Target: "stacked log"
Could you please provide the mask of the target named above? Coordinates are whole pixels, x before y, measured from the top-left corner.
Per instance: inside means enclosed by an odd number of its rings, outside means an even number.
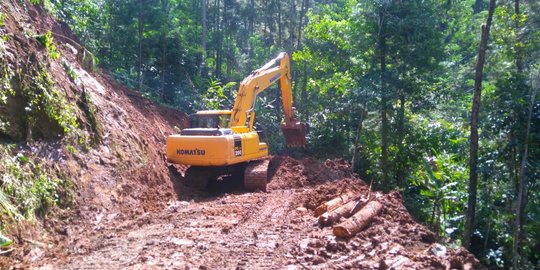
[[[346,192],[335,198],[329,201],[324,203],[315,209],[315,216],[318,217],[324,213],[335,209],[344,204],[348,202],[355,197],[355,193],[353,192]]]
[[[351,191],[343,194],[317,207],[315,211],[315,216],[319,217],[318,222],[323,226],[331,225],[339,221],[342,217],[347,219],[343,222],[333,227],[333,231],[334,235],[344,238],[348,238],[352,237],[367,227],[374,217],[380,213],[383,207],[381,203],[376,200],[382,194],[372,194],[371,192],[366,195],[362,195]]]
[[[370,201],[358,212],[350,218],[343,222],[333,227],[333,234],[339,237],[348,238],[352,237],[369,225],[372,219],[381,212],[383,205],[377,201]]]
[[[335,209],[325,213],[319,216],[319,223],[324,226],[332,225],[333,223],[338,222],[341,217],[347,218],[351,216],[355,213],[360,209],[367,203],[368,199],[367,197],[357,197],[339,207]]]

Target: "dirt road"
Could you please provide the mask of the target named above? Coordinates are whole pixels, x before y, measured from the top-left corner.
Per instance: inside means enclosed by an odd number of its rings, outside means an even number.
[[[461,268],[465,265],[479,266],[475,258],[463,250],[452,250],[438,244],[434,234],[414,221],[402,205],[400,195],[396,192],[379,196],[385,207],[383,213],[373,221],[370,227],[350,240],[335,238],[330,228],[320,228],[312,210],[315,205],[346,190],[354,189],[363,192],[369,192],[367,186],[359,180],[354,178],[343,168],[333,169],[338,162],[324,164],[308,159],[300,161],[289,158],[274,158],[275,168],[268,192],[245,193],[238,190],[227,193],[210,193],[191,190],[179,179],[178,187],[183,186],[185,200],[170,200],[162,210],[133,215],[122,213],[111,213],[96,216],[93,222],[67,226],[63,244],[43,251],[42,256],[29,265],[42,269],[145,269],[151,268],[168,269],[349,269],[430,269]]]

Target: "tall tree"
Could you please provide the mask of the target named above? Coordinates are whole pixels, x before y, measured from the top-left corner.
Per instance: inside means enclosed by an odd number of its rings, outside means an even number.
[[[540,72],[538,72],[533,80],[533,85],[531,89],[529,107],[527,119],[525,136],[524,141],[524,148],[519,173],[519,177],[518,198],[515,214],[512,253],[512,263],[513,269],[520,269],[520,262],[522,255],[520,251],[521,245],[521,239],[522,221],[527,199],[527,191],[526,189],[528,185],[526,171],[529,153],[529,139],[531,131],[531,126],[533,111],[535,104],[536,96],[538,89],[538,84],[540,81]]]
[[[468,199],[464,231],[463,240],[463,246],[469,250],[474,225],[476,210],[478,175],[477,167],[478,159],[478,119],[480,107],[484,64],[491,25],[496,3],[496,0],[490,0],[489,4],[487,22],[481,26],[481,38],[475,70],[475,76],[474,91],[472,105],[470,128],[471,129],[470,136],[469,184],[468,189]]]
[[[203,52],[203,56],[206,55],[206,51],[207,33],[207,0],[202,0],[202,32],[201,45]]]
[[[137,79],[137,88],[140,92],[142,89],[142,58],[143,46],[142,48],[143,36],[143,0],[139,0],[138,3],[138,58]]]
[[[222,14],[224,14],[225,8],[225,4],[222,12],[221,7],[220,0],[216,0],[216,16],[217,26],[215,31],[217,32],[216,52],[215,55],[215,77],[217,78],[221,78],[222,76],[222,63],[223,51],[222,53],[223,47],[223,29],[222,29],[224,22],[223,24]]]
[[[385,11],[386,6],[382,5],[379,9],[378,16],[378,47],[379,53],[380,75],[380,88],[381,106],[380,110],[381,118],[381,158],[382,182],[382,186],[385,191],[390,190],[389,181],[389,160],[388,156],[389,140],[388,136],[389,128],[389,122],[388,118],[389,108],[389,89],[387,86],[387,74],[386,57],[387,49],[385,27],[386,22]]]

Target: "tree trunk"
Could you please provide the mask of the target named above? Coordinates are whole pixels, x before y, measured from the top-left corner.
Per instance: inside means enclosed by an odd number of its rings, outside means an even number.
[[[389,191],[388,170],[389,166],[388,161],[388,129],[389,123],[387,113],[388,115],[388,95],[386,85],[386,41],[384,29],[384,15],[382,9],[379,12],[379,26],[378,43],[380,54],[380,68],[381,74],[380,74],[381,108],[381,167],[383,176],[382,177],[382,187],[384,191]]]
[[[350,218],[342,223],[336,226],[334,226],[333,231],[334,235],[345,238],[349,238],[354,236],[368,226],[372,219],[380,213],[383,207],[382,204],[377,201],[369,201],[359,212],[355,214]]]
[[[294,42],[295,38],[294,37],[295,33],[294,28],[295,28],[296,14],[296,8],[295,4],[296,0],[291,0],[290,3],[290,8],[289,13],[290,11],[290,16],[289,35],[290,33],[289,40],[289,55],[293,56],[292,55],[292,54],[294,50]]]
[[[116,25],[113,21],[113,14],[112,16],[113,10],[112,12],[113,5],[112,0],[108,0],[110,1],[107,1],[108,9],[108,27],[107,25],[108,32],[109,46],[108,57],[109,61],[108,65],[113,66],[113,55],[114,41],[113,26],[117,26]]]
[[[470,243],[472,234],[474,227],[475,212],[477,195],[477,190],[478,174],[477,170],[478,138],[478,118],[480,106],[483,70],[489,35],[490,28],[492,23],[492,19],[496,4],[496,0],[490,0],[487,21],[485,25],[482,25],[481,39],[479,49],[478,57],[475,70],[475,79],[473,99],[471,115],[470,153],[470,159],[469,164],[470,168],[468,194],[468,200],[463,239],[463,246],[468,249],[470,248]]]
[[[319,216],[319,224],[324,225],[322,226],[327,226],[339,221],[340,218],[347,218],[353,215],[359,210],[365,206],[369,199],[367,195],[366,197],[361,197],[357,199],[354,199],[335,209]]]
[[[296,0],[291,0],[290,13],[290,26],[289,24],[290,41],[289,39],[290,45],[289,50],[288,52],[291,59],[294,51],[295,32],[296,12]],[[294,62],[292,61],[290,62],[291,78],[292,82],[295,82],[296,78],[296,74],[297,74],[294,68]],[[294,94],[297,93],[297,85],[298,84],[294,83],[292,96],[293,94],[293,100],[295,99]]]
[[[226,33],[226,37],[224,46],[225,48],[224,53],[225,51],[226,71],[226,81],[230,81],[231,79],[232,70],[233,66],[232,55],[234,52],[232,51],[233,45],[231,44],[232,42],[231,33],[229,32],[230,33]]]
[[[303,109],[302,111],[305,122],[309,122],[309,109],[308,102],[307,83],[308,76],[307,73],[307,61],[304,60],[303,67],[303,84],[301,94],[302,107]]]
[[[521,27],[520,22],[521,18],[520,11],[520,5],[519,0],[514,0],[514,6],[516,18],[515,17],[515,21],[516,43],[520,43],[521,39],[521,33],[520,29]],[[522,50],[520,45],[517,44],[515,47],[515,53],[516,71],[520,74],[523,70]]]
[[[140,92],[142,88],[142,47],[143,27],[142,19],[143,1],[139,0],[138,22],[138,23],[138,60],[137,81],[137,88]]]
[[[282,38],[283,30],[281,12],[281,7],[282,5],[278,3],[278,47],[280,50],[283,49],[283,42]]]
[[[161,81],[160,85],[159,98],[160,102],[165,102],[165,79],[167,60],[167,39],[169,23],[169,18],[170,8],[168,0],[162,0],[162,10],[163,14],[167,21],[162,27],[161,40],[161,52],[162,56],[161,69]]]
[[[206,50],[207,30],[207,0],[202,0],[202,35],[201,44],[203,52],[203,61],[204,59],[206,54]]]
[[[405,120],[405,95],[402,90],[399,96],[400,104],[398,114],[398,119],[397,134],[398,138],[397,142],[398,154],[398,159],[400,159],[396,161],[397,168],[396,169],[396,184],[399,188],[403,182],[405,175],[405,155],[404,142],[405,134],[404,130]]]
[[[302,2],[299,19],[298,26],[297,46],[296,48],[299,50],[302,48],[302,43],[301,45],[302,39],[302,34],[304,22],[304,18],[309,8],[309,0],[303,0]]]
[[[362,130],[363,124],[363,122],[367,113],[367,109],[363,108],[361,110],[360,116],[360,120],[359,120],[356,132],[355,142],[353,152],[352,160],[351,161],[352,167],[351,169],[353,173],[355,170],[355,165],[357,160],[357,156],[359,148],[360,140],[360,135]]]
[[[526,188],[528,184],[526,173],[526,167],[528,156],[529,140],[533,109],[534,108],[536,95],[538,88],[533,85],[531,92],[528,116],[524,144],[524,152],[522,158],[519,174],[519,182],[518,197],[517,195],[518,202],[516,208],[516,212],[514,229],[513,238],[514,240],[512,248],[512,261],[513,269],[519,269],[519,264],[521,256],[520,251],[521,234],[521,230],[523,225],[522,220],[524,217],[524,212],[526,204],[527,193]],[[536,79],[540,79],[540,76]]]
[[[165,33],[163,33],[162,40],[162,55],[161,72],[161,76],[160,95],[160,100],[161,102],[165,102],[165,76],[166,72],[167,46],[167,38]]]
[[[216,50],[215,71],[215,75],[217,78],[221,78],[222,52],[222,42],[223,22],[221,18],[220,0],[217,0],[217,20],[218,24],[217,31],[217,46]]]
[[[328,211],[330,211],[337,208],[342,205],[351,200],[356,196],[358,196],[353,192],[348,192],[342,194],[335,198],[322,204],[315,209],[315,216],[317,217]]]
[[[254,28],[254,23],[255,19],[254,17],[256,14],[256,9],[255,5],[256,5],[254,0],[250,0],[250,9],[251,11],[248,18],[248,37],[252,37],[253,36]],[[252,65],[254,57],[254,50],[253,46],[249,40],[248,38],[248,52],[247,69],[248,71],[252,71],[253,69]]]

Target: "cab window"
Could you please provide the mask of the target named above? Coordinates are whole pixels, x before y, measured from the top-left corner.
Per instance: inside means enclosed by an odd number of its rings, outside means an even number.
[[[191,127],[194,128],[228,128],[229,124],[230,116],[230,114],[195,114],[191,115]]]

